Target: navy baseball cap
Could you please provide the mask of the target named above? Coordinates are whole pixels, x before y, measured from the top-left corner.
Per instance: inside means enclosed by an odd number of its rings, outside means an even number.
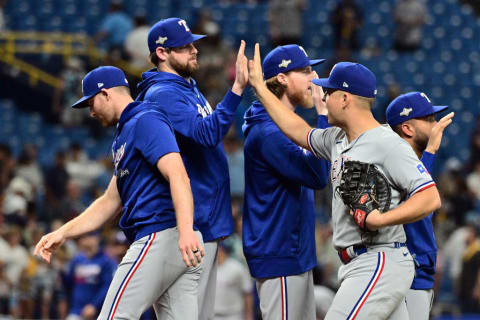
[[[173,48],[181,47],[200,39],[206,37],[206,35],[202,35],[192,34],[185,20],[178,18],[168,18],[160,21],[153,25],[148,34],[148,44],[150,53],[154,52],[158,46]]]
[[[361,64],[349,62],[338,62],[332,69],[328,78],[312,79],[313,83],[324,88],[336,89],[351,93],[360,96],[369,98],[373,98],[377,95],[376,82],[376,77],[370,70]]]
[[[448,106],[434,106],[426,95],[422,92],[411,92],[409,93],[403,94],[394,99],[389,105],[386,110],[386,116],[387,122],[391,127],[413,118],[419,118],[435,114],[448,108]]]
[[[300,46],[294,44],[275,47],[264,59],[262,68],[263,70],[264,79],[268,79],[273,77],[280,73],[284,73],[296,69],[298,69],[323,63],[325,59],[310,60],[305,50]]]
[[[82,87],[83,97],[76,102],[71,106],[74,108],[82,108],[87,107],[87,100],[91,98],[97,94],[103,89],[107,89],[119,86],[123,86],[130,87],[124,73],[121,69],[111,66],[100,66],[86,74],[82,81]]]

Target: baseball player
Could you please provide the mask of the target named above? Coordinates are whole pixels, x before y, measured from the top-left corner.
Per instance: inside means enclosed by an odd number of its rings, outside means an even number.
[[[82,83],[84,96],[74,104],[74,108],[90,107],[90,115],[96,118],[105,126],[117,125],[112,147],[114,168],[114,174],[105,193],[94,201],[84,212],[55,231],[42,237],[33,252],[49,262],[53,252],[67,240],[95,230],[123,210],[119,224],[131,244],[118,267],[108,291],[98,319],[138,319],[147,308],[153,305],[159,319],[196,319],[198,315],[197,300],[197,290],[203,252],[201,233],[193,230],[193,200],[188,177],[182,162],[172,129],[165,115],[155,109],[152,103],[133,102],[124,73],[118,68],[106,66],[94,69],[85,76]],[[159,302],[162,296],[169,296],[168,304]]]
[[[259,98],[273,120],[286,135],[299,145],[310,150],[315,154],[331,161],[331,180],[334,191],[344,187],[348,171],[341,171],[355,163],[366,163],[377,169],[390,185],[390,209],[382,213],[376,209],[367,212],[356,209],[352,211],[352,204],[346,205],[344,198],[335,193],[332,203],[333,242],[344,265],[339,270],[340,287],[325,319],[408,319],[405,296],[412,282],[414,274],[413,260],[406,247],[406,237],[402,224],[419,220],[440,207],[441,202],[435,184],[409,145],[388,127],[381,126],[373,117],[371,109],[376,93],[376,80],[374,74],[360,63],[341,62],[335,65],[326,79],[314,79],[313,83],[323,87],[328,113],[328,123],[336,127],[324,129],[313,129],[278,100],[263,83],[259,47],[256,43],[254,59],[249,62],[249,79]],[[369,198],[362,195],[355,205],[364,204]]]
[[[390,103],[386,110],[386,119],[391,128],[402,138],[409,143],[427,170],[432,171],[437,150],[439,149],[444,129],[451,123],[454,113],[450,113],[437,122],[435,120],[435,114],[448,108],[445,106],[433,106],[429,98],[423,92],[411,92],[399,96]],[[420,221],[403,225],[407,238],[407,246],[415,261],[415,277],[406,297],[407,307],[410,320],[428,320],[433,300],[433,287],[437,253],[437,249],[432,222],[433,213]]]
[[[222,141],[234,118],[235,111],[241,100],[243,91],[248,81],[248,73],[247,60],[244,54],[245,44],[242,40],[236,62],[236,78],[232,88],[218,105],[215,112],[197,87],[195,80],[190,76],[198,68],[197,57],[198,52],[193,42],[205,36],[193,34],[184,19],[170,18],[158,22],[151,29],[148,36],[151,63],[156,67],[142,74],[143,81],[139,85],[140,94],[136,99],[157,102],[161,110],[166,113],[173,127],[183,161],[190,178],[195,206],[195,224],[202,233],[205,244],[205,254],[199,288],[200,319],[213,319],[216,282],[216,271],[217,241],[232,234],[234,225],[232,218],[228,165]]]
[[[93,319],[97,317],[103,303],[112,279],[117,263],[104,252],[100,245],[100,235],[94,232],[82,236],[79,240],[79,244],[80,252],[73,257],[68,267],[68,271],[63,278],[65,285],[71,290],[69,305],[69,313],[67,320]]]
[[[260,301],[260,307],[263,320],[278,319],[315,319],[315,308],[312,269],[317,265],[315,242],[315,214],[313,189],[321,189],[328,183],[328,162],[299,147],[287,138],[273,122],[260,102],[255,101],[245,114],[244,134],[246,138],[244,147],[245,169],[245,195],[242,233],[243,249],[251,274],[255,278]],[[318,113],[317,126],[323,128],[328,127],[325,104],[322,100],[321,90],[318,86],[312,99],[312,79],[316,75],[311,66],[323,63],[324,59],[310,60],[302,47],[293,44],[278,47],[271,51],[263,61],[264,78],[270,91],[276,95],[291,111],[297,107],[310,108],[315,104]]]

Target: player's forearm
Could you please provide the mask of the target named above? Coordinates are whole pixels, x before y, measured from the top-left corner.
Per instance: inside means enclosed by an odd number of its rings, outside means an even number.
[[[256,94],[272,119],[286,136],[298,145],[304,148],[309,149],[307,141],[307,135],[312,128],[301,118],[288,108],[264,85],[261,85],[255,88]]]
[[[240,84],[236,81],[235,81],[232,87],[231,91],[239,96],[243,96],[242,95],[245,87]]]
[[[244,301],[245,315],[245,319],[251,320],[249,319],[254,319],[253,314],[253,298],[251,293],[245,293],[244,296]]]
[[[388,226],[411,223],[422,219],[441,207],[441,200],[437,188],[434,186],[415,194],[402,204],[396,208],[388,211],[388,212],[381,214],[382,220],[381,227]]]
[[[176,213],[177,225],[180,233],[184,230],[193,230],[193,213],[194,207],[193,202],[193,198],[191,190],[189,178],[186,173],[173,175],[169,177],[171,194],[174,207]]]
[[[66,238],[74,238],[86,233],[96,230],[101,227],[104,223],[117,214],[121,209],[121,203],[110,198],[105,194],[104,194],[93,202],[89,207],[78,216],[62,226],[59,230],[63,233]]]

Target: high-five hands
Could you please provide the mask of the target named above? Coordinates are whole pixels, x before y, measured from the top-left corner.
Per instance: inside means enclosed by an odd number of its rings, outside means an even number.
[[[255,45],[254,55],[253,59],[249,60],[248,63],[249,74],[248,75],[250,85],[257,91],[260,87],[265,86],[263,78],[263,74],[262,70],[260,52],[259,44],[257,42]]]
[[[242,40],[238,51],[236,63],[236,74],[235,81],[232,87],[233,92],[238,95],[242,95],[244,89],[248,83],[249,78],[248,65],[248,60],[245,54],[245,48],[246,44],[244,40]]]
[[[426,151],[430,153],[435,154],[438,150],[440,146],[443,134],[444,129],[450,124],[452,123],[454,115],[454,112],[451,112],[445,116],[438,121],[433,127],[431,133],[427,146],[425,150]]]

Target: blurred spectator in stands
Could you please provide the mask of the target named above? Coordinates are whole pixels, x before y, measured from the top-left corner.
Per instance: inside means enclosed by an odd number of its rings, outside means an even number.
[[[37,160],[38,154],[37,149],[34,145],[30,144],[25,144],[22,152],[18,159],[17,166],[15,172],[15,176],[23,178],[30,183],[33,188],[35,192],[43,194],[45,189],[43,173]]]
[[[227,240],[219,242],[218,251],[218,259],[217,282],[215,302],[215,320],[253,320],[253,299],[252,295],[253,285],[253,281],[246,266],[229,256],[232,249]]]
[[[394,11],[394,19],[396,23],[395,36],[395,41],[394,46],[397,51],[413,51],[419,48],[423,37],[423,29],[427,16],[426,8],[422,2],[417,0],[399,0]]]
[[[317,223],[315,230],[318,268],[315,272],[320,273],[316,275],[317,279],[322,279],[322,281],[316,284],[333,289],[337,289],[339,285],[337,274],[338,274],[338,270],[342,264],[340,259],[338,257],[338,252],[334,248],[332,241],[332,228],[328,222],[321,223]]]
[[[66,169],[66,156],[64,152],[60,151],[56,153],[54,165],[46,171],[46,191],[47,207],[46,222],[50,222],[53,217],[53,212],[58,212],[58,208],[61,202],[65,196],[66,187],[70,177]]]
[[[65,277],[65,284],[71,289],[69,314],[66,320],[96,319],[97,315],[101,308],[116,267],[116,263],[109,257],[105,254],[100,246],[100,235],[97,233],[90,233],[81,237],[78,241],[80,251],[71,261],[68,273]]]
[[[82,190],[75,181],[71,180],[67,184],[65,192],[65,196],[60,203],[58,210],[55,214],[55,218],[61,218],[64,222],[68,221],[72,219],[82,212],[86,207],[85,203],[82,200]]]
[[[20,312],[18,302],[18,297],[21,274],[27,265],[29,256],[27,251],[21,244],[21,230],[15,226],[9,226],[3,238],[0,238],[0,261],[5,264],[5,271],[8,281],[12,286],[12,291],[10,292],[11,306],[10,313],[17,319]]]
[[[358,50],[360,47],[357,34],[363,22],[363,15],[355,0],[341,0],[337,5],[333,11],[330,18],[334,31],[335,35],[336,47],[346,47],[352,50]]]
[[[196,25],[192,28],[192,32],[198,34],[205,34],[208,36],[195,44],[201,53],[197,57],[200,68],[195,73],[194,77],[200,90],[205,94],[207,100],[214,106],[223,99],[224,93],[231,85],[228,78],[228,62],[232,49],[230,46],[223,41],[220,31],[220,27],[216,22],[212,20],[212,15],[210,9],[203,9],[200,13]]]
[[[475,196],[477,202],[480,202],[480,162],[476,162],[473,168],[473,172],[469,173],[466,179],[466,182],[469,189]]]
[[[133,28],[133,22],[130,16],[123,12],[123,5],[121,0],[112,0],[109,11],[102,22],[99,31],[95,36],[95,40],[99,43],[100,47],[106,49],[111,55],[113,51],[125,52],[123,50],[124,43],[127,36]]]
[[[463,256],[463,262],[462,269],[459,280],[459,291],[458,296],[462,313],[480,313],[480,301],[474,298],[474,291],[478,290],[477,285],[480,272],[480,242],[478,225],[467,225],[466,249]]]
[[[245,185],[244,176],[244,159],[243,148],[240,142],[236,136],[235,128],[233,125],[229,130],[223,141],[227,159],[229,171],[230,181],[230,189],[232,198],[243,199]]]
[[[4,214],[4,218],[7,223],[14,224],[22,227],[26,225],[27,219],[27,214],[29,203],[33,202],[34,196],[34,191],[32,185],[22,177],[14,177],[9,184],[6,190],[5,195],[2,206],[2,210]]]
[[[61,86],[54,89],[52,107],[52,112],[54,119],[50,119],[56,123],[60,122],[67,127],[77,126],[83,123],[84,119],[88,117],[89,113],[88,109],[82,110],[74,110],[70,106],[82,96],[82,82],[83,76],[86,72],[83,61],[79,58],[74,56],[66,60],[62,69],[59,75]]]
[[[462,170],[462,164],[457,158],[451,158],[446,161],[444,173],[439,177],[437,185],[438,185],[442,198],[442,208],[438,212],[445,211],[448,218],[455,222],[456,226],[460,226],[464,225],[465,217],[465,213],[469,212],[475,207],[474,202],[474,197],[467,186]]]
[[[323,320],[334,299],[335,293],[334,291],[324,285],[325,281],[322,271],[319,267],[315,267],[312,271],[313,276],[314,290],[314,297],[316,313],[316,320]]]
[[[480,116],[479,116],[476,121],[476,125],[471,137],[470,158],[471,167],[473,168],[476,163],[480,163]]]
[[[66,162],[66,169],[72,180],[75,184],[83,190],[89,190],[93,185],[95,180],[100,176],[104,169],[102,165],[96,162],[89,159],[87,154],[79,143],[74,142],[70,147],[67,153]]]
[[[0,196],[5,190],[13,176],[15,165],[15,160],[12,156],[11,150],[9,146],[5,144],[0,144]]]
[[[0,315],[9,315],[10,313],[10,294],[12,291],[12,285],[11,283],[6,275],[6,266],[4,262],[0,260]]]
[[[27,319],[31,319],[38,315],[35,311],[38,310],[40,318],[45,319],[51,318],[50,315],[50,306],[52,305],[55,289],[55,285],[60,275],[59,271],[54,267],[54,263],[48,264],[36,256],[30,255],[27,265],[22,274],[20,290],[21,292],[19,300],[22,317]],[[29,253],[33,252],[34,246],[40,239],[44,231],[38,227],[33,233],[31,241],[31,245],[29,248]]]
[[[130,244],[127,239],[123,231],[116,230],[115,232],[111,233],[111,236],[107,238],[105,249],[105,251],[118,265],[126,253]]]
[[[232,213],[234,221],[234,231],[228,238],[228,244],[231,249],[229,253],[229,257],[233,258],[240,262],[247,267],[247,263],[243,252],[242,235],[243,211],[242,213],[243,205],[243,200],[239,201],[239,199],[232,199]]]
[[[270,38],[272,43],[272,47],[274,47],[289,44],[298,44],[301,38],[303,29],[303,13],[307,6],[307,0],[270,0],[268,13],[269,29]]]
[[[135,16],[135,27],[127,36],[124,46],[125,50],[129,57],[132,66],[142,71],[143,71],[149,68],[150,63],[148,60],[149,55],[149,51],[147,39],[150,27],[146,24],[146,18],[143,16]]]

